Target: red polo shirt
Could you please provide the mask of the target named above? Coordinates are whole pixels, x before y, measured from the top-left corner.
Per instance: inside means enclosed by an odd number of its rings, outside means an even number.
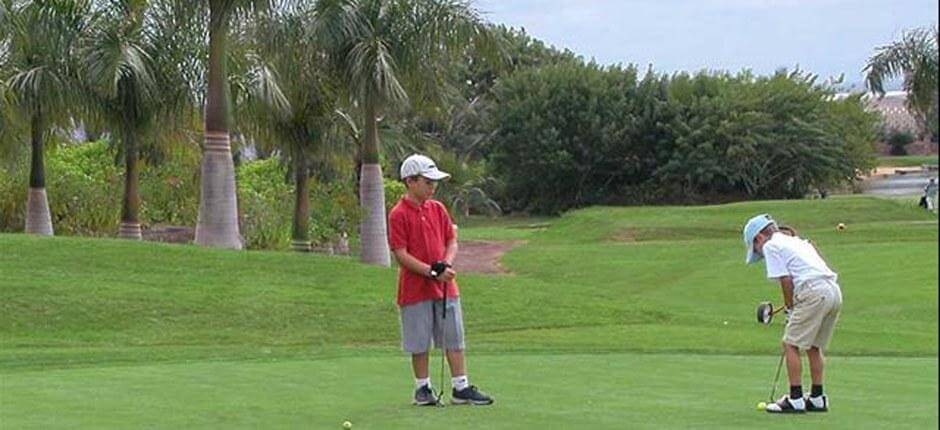
[[[403,197],[389,213],[389,244],[391,250],[405,248],[407,252],[419,260],[428,264],[445,259],[446,244],[455,237],[451,219],[444,205],[437,200],[428,200],[420,205],[413,201]],[[415,273],[400,265],[397,304],[402,306],[428,300],[442,298],[444,282],[434,280],[422,274]],[[452,281],[447,284],[447,297],[458,297],[459,291],[456,282]]]

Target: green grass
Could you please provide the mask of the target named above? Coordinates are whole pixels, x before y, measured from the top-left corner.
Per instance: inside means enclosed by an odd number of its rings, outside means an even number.
[[[514,429],[577,428],[772,428],[937,428],[936,358],[831,358],[829,374],[833,411],[828,414],[793,417],[771,416],[755,411],[754,403],[767,397],[776,362],[774,357],[629,354],[478,354],[472,361],[476,382],[496,391],[498,403],[492,407],[414,408],[408,404],[411,381],[396,370],[404,366],[400,357],[371,356],[313,360],[222,361],[113,367],[102,366],[78,369],[15,373],[4,375],[4,401],[0,408],[5,428],[284,428],[339,429],[342,421],[352,420],[355,429],[461,428]]]
[[[882,156],[878,157],[877,164],[878,166],[889,167],[918,167],[924,165],[938,165],[938,155],[908,155],[906,156]]]
[[[459,238],[465,240],[526,240],[547,229],[555,218],[535,217],[503,217],[493,218],[481,216],[472,216],[459,222]]]
[[[186,246],[118,241],[0,235],[0,422],[4,428],[331,428],[350,418],[358,429],[431,427],[470,428],[781,428],[804,424],[824,428],[937,428],[938,218],[894,199],[843,197],[822,200],[757,202],[705,207],[591,208],[548,219],[470,219],[461,222],[461,239],[526,240],[502,259],[511,275],[459,275],[467,328],[471,380],[499,398],[494,408],[419,409],[407,404],[412,385],[408,360],[399,352],[394,270],[363,266],[347,258],[268,252],[235,252]],[[761,266],[745,267],[739,227],[747,217],[766,210],[816,242],[840,276],[845,302],[830,352],[827,386],[835,409],[825,416],[775,417],[753,411],[754,403],[767,397],[782,325],[761,326],[753,322],[753,308],[761,300],[779,301],[779,288],[764,279]],[[833,227],[841,221],[849,227],[841,233]]]

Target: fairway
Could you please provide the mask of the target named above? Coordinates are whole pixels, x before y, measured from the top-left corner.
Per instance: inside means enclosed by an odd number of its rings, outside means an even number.
[[[5,375],[4,428],[134,428],[147,427],[182,428],[339,428],[344,419],[352,421],[357,429],[472,428],[482,425],[496,429],[545,428],[791,428],[795,425],[830,428],[930,428],[937,422],[937,381],[924,376],[938,373],[936,358],[832,358],[833,413],[792,417],[772,416],[753,410],[754,403],[766,397],[776,358],[763,356],[682,355],[617,353],[613,354],[518,354],[477,356],[472,366],[479,381],[499,392],[498,405],[490,407],[417,408],[409,405],[410,380],[399,370],[402,361],[394,356],[313,360],[196,363],[85,368]],[[897,403],[898,398],[918,401],[902,402],[889,408],[871,406]]]
[[[817,200],[755,202],[695,207],[588,208],[545,220],[471,220],[460,225],[461,239],[524,240],[501,260],[509,274],[459,276],[467,328],[469,377],[498,401],[491,407],[416,408],[409,404],[413,385],[408,359],[398,351],[398,320],[394,299],[396,270],[368,267],[346,258],[278,252],[233,252],[186,246],[111,240],[0,235],[0,428],[338,428],[347,419],[358,429],[465,428],[828,428],[936,428],[938,423],[938,218],[898,200],[851,196]],[[739,228],[748,216],[765,211],[814,240],[840,277],[845,303],[828,356],[826,388],[833,408],[828,414],[774,416],[754,410],[756,402],[767,399],[777,360],[783,320],[766,327],[754,322],[753,310],[759,301],[781,302],[779,288],[763,278],[763,265],[745,266]],[[432,379],[438,384],[438,355],[432,356]]]

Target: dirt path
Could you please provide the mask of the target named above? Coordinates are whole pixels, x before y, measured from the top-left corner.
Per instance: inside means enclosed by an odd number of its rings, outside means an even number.
[[[192,243],[194,240],[194,233],[195,229],[193,227],[183,226],[155,225],[142,231],[143,240],[176,243]]]
[[[508,271],[500,264],[500,260],[505,253],[514,247],[522,244],[525,241],[478,241],[462,240],[459,244],[459,250],[457,258],[454,265],[455,270],[459,273],[463,272],[476,273],[507,273]]]

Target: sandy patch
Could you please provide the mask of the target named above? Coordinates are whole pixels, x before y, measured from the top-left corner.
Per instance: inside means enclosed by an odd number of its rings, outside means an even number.
[[[470,273],[487,273],[491,274],[500,273],[509,273],[500,263],[500,260],[505,253],[514,247],[524,243],[524,241],[493,241],[463,240],[459,242],[459,252],[453,266],[457,273],[467,272]]]

